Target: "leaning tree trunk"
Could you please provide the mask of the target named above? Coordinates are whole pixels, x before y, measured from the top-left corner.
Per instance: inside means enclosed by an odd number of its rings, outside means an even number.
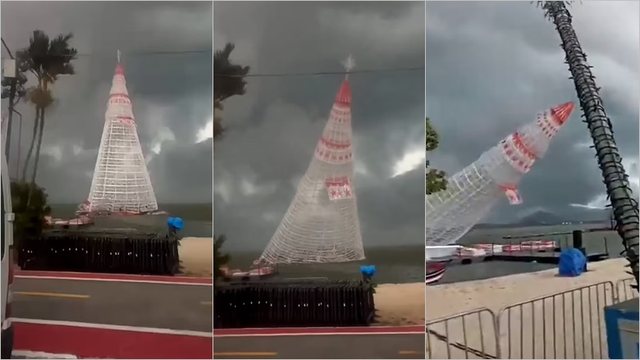
[[[37,173],[39,162],[41,150],[45,120],[45,108],[40,108],[40,123],[38,139],[34,163],[34,167],[31,180],[32,188],[35,187]]]
[[[25,160],[22,177],[22,182],[25,182],[27,177],[28,166],[33,152],[36,141],[39,121],[39,107],[36,107],[36,115],[34,121],[34,125],[32,137],[30,146]]]
[[[605,111],[593,76],[572,25],[572,17],[562,1],[546,1],[543,7],[547,15],[554,23],[562,41],[561,46],[565,52],[568,65],[573,79],[584,117],[592,137],[598,161],[616,221],[616,229],[623,240],[624,254],[630,264],[637,288],[638,284],[638,254],[639,228],[638,205],[629,186],[628,179],[622,164],[622,159],[617,148],[613,135],[612,125]]]

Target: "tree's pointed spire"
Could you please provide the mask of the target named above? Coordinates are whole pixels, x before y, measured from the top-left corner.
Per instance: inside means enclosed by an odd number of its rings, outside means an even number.
[[[342,63],[346,71],[345,78],[342,83],[336,97],[335,102],[344,106],[350,106],[351,102],[351,90],[348,77],[350,72],[355,66],[355,61],[353,56],[349,55]]]
[[[355,67],[355,61],[352,55],[350,53],[347,58],[342,62],[343,66],[344,66],[347,73],[345,75],[345,79],[348,79],[349,72]]]
[[[115,72],[116,75],[123,75],[124,77],[124,69],[121,63],[121,52],[118,48],[116,53],[117,61]]]
[[[551,113],[553,114],[554,118],[559,124],[560,125],[564,124],[566,121],[570,116],[574,108],[574,103],[572,102],[567,102],[556,106],[551,109]]]

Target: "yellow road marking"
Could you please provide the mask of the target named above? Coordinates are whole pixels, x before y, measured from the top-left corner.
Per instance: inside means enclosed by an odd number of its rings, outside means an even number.
[[[214,359],[216,356],[243,357],[270,357],[277,356],[278,352],[214,352]]]
[[[401,350],[397,352],[399,353],[397,354],[402,355],[418,355],[419,353],[418,351],[410,350]]]
[[[212,306],[212,301],[201,301],[200,304],[203,305],[208,306]]]
[[[25,291],[21,292],[17,290],[14,294],[26,296],[52,297],[66,298],[75,299],[87,299],[91,297],[89,295],[71,294],[60,293],[46,292],[29,292]]]

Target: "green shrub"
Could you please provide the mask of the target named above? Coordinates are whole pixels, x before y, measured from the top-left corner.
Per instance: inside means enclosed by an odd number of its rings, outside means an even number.
[[[224,235],[219,235],[217,238],[214,234],[214,240],[213,244],[214,248],[214,260],[213,258],[214,266],[214,281],[224,275],[221,269],[222,266],[227,265],[230,259],[230,254],[222,254],[221,248],[223,244],[226,239]]]
[[[23,182],[11,182],[12,209],[15,215],[14,228],[14,246],[19,249],[21,241],[27,237],[38,238],[42,233],[45,223],[45,217],[51,213],[51,210],[47,203],[47,195],[44,189],[34,184]]]

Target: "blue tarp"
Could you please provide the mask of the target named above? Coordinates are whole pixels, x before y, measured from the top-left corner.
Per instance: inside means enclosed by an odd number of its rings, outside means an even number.
[[[179,217],[169,217],[167,220],[167,224],[170,228],[175,230],[178,231],[182,230],[184,228],[184,224],[183,220]]]
[[[359,267],[362,274],[363,275],[369,278],[373,277],[375,275],[376,271],[376,266],[374,265],[363,265]]]
[[[586,269],[586,264],[587,260],[584,254],[579,250],[575,248],[569,248],[562,251],[560,255],[558,266],[560,276],[564,276],[573,277],[581,275]]]

